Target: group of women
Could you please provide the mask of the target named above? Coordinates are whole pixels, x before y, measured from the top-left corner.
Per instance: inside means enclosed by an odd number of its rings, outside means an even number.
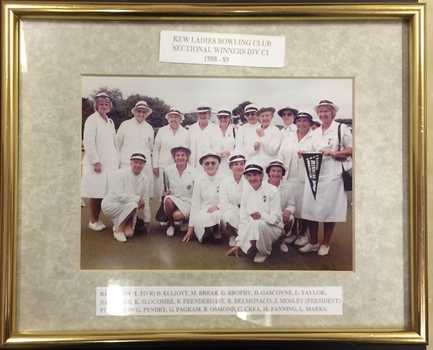
[[[284,124],[282,130],[271,123],[276,109],[267,105],[257,106],[253,104],[245,106],[244,113],[247,122],[238,128],[231,124],[232,113],[226,107],[217,112],[218,124],[211,122],[211,108],[205,103],[200,103],[196,111],[198,121],[187,130],[181,124],[185,116],[175,107],[166,114],[168,125],[159,129],[155,138],[152,127],[144,120],[153,112],[145,101],[139,101],[132,110],[133,118],[123,122],[116,133],[113,123],[107,115],[112,105],[110,97],[103,92],[95,97],[95,112],[87,118],[84,129],[84,146],[82,196],[89,198],[90,221],[89,228],[99,232],[106,226],[99,218],[104,197],[114,198],[112,180],[119,167],[145,179],[146,188],[130,186],[134,211],[130,211],[129,221],[135,226],[137,210],[148,208],[148,198],[163,199],[164,209],[167,215],[166,234],[173,237],[178,223],[181,231],[186,231],[182,241],[187,242],[195,237],[200,243],[207,236],[220,240],[224,233],[229,237],[230,250],[226,254],[256,251],[255,262],[264,262],[271,252],[273,243],[279,241],[280,250],[288,252],[287,244],[294,243],[302,253],[317,252],[322,257],[329,253],[330,241],[336,222],[346,221],[347,201],[342,179],[342,162],[352,155],[352,136],[350,128],[334,121],[339,106],[327,100],[322,100],[314,108],[321,123],[320,127],[316,126],[311,115],[288,105],[277,112]],[[302,153],[321,152],[322,160],[317,195],[313,196],[306,173]],[[119,239],[119,229],[125,229],[121,222],[103,209],[104,213],[113,220],[114,237],[121,242],[126,241],[127,235]],[[141,154],[143,159],[142,171],[138,172],[137,159],[132,158],[132,154]],[[319,222],[324,222],[324,238],[319,244],[318,229]],[[150,234],[149,212],[145,212],[145,224]],[[125,198],[118,195],[118,201],[123,204]],[[128,238],[132,235],[128,225]]]

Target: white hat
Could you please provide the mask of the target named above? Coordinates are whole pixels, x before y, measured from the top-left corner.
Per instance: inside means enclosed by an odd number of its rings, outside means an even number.
[[[136,152],[131,155],[130,160],[136,159],[143,160],[145,162],[146,162],[146,158],[145,155],[139,152]]]
[[[258,111],[258,107],[257,106],[253,104],[251,104],[247,105],[244,109],[244,114],[248,113],[249,112],[254,112],[254,113]]]
[[[256,113],[258,115],[259,115],[264,112],[269,111],[273,113],[275,112],[275,108],[274,108],[267,104],[262,104],[259,109]]]
[[[173,157],[174,155],[174,153],[179,150],[183,150],[189,155],[191,155],[191,151],[188,147],[181,145],[171,148],[171,153]]]
[[[328,106],[334,109],[336,113],[339,109],[339,107],[332,102],[328,100],[321,100],[318,105],[313,108],[317,113],[317,108],[321,106]]]
[[[231,156],[229,160],[229,164],[235,162],[242,161],[246,161],[245,156],[244,156],[240,154],[236,154],[236,155]]]
[[[102,98],[106,98],[111,100],[111,98],[107,93],[101,92],[102,93],[98,93],[95,98],[95,99]]]
[[[258,162],[252,161],[248,161],[250,162],[247,162],[243,173],[244,175],[249,172],[256,171],[262,173],[263,173],[263,168]]]
[[[175,108],[171,108],[169,112],[165,115],[165,117],[168,121],[168,116],[171,114],[175,114],[180,116],[181,117],[181,121],[182,123],[185,118],[184,115],[178,110],[180,109]]]
[[[138,101],[135,106],[135,107],[131,109],[131,112],[134,113],[136,109],[141,108],[145,109],[146,111],[146,117],[148,116],[152,113],[152,109],[149,107],[148,106],[146,101]]]
[[[269,174],[270,168],[273,166],[277,166],[281,167],[283,171],[282,175],[284,176],[286,171],[286,168],[281,160],[277,159],[272,159],[266,168],[266,173]]]
[[[296,116],[298,112],[298,109],[295,108],[288,105],[285,107],[284,107],[277,112],[280,117],[282,117],[282,115],[283,111],[288,110],[293,112],[294,116]]]
[[[210,108],[208,103],[203,101],[199,103],[197,108],[196,113],[206,112],[210,112],[211,110],[211,106]]]
[[[217,114],[217,117],[222,116],[227,116],[231,117],[232,115],[232,114],[229,109],[225,108],[224,109],[220,109]]]
[[[199,160],[200,165],[203,165],[203,162],[206,157],[210,156],[214,157],[219,161],[217,162],[221,163],[221,157],[217,154],[211,150],[209,150],[209,151],[202,155]]]

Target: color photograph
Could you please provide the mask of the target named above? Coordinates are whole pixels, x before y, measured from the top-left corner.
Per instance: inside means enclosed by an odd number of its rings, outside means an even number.
[[[348,271],[353,270],[352,179],[353,78],[226,78],[82,76],[81,269],[196,270],[329,270]]]

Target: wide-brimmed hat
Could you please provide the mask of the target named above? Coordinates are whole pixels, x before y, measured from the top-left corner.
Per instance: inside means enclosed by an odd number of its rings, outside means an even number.
[[[211,156],[217,159],[219,164],[220,162],[221,164],[221,157],[219,155],[212,151],[208,151],[200,157],[199,161],[200,165],[203,165],[203,162],[205,158]]]
[[[175,108],[171,108],[169,112],[165,115],[165,119],[169,120],[168,119],[168,116],[171,114],[175,114],[181,117],[181,121],[182,123],[185,118],[184,115],[178,110],[180,109]]]
[[[171,153],[173,157],[175,153],[175,152],[179,150],[183,150],[189,155],[191,155],[191,150],[187,147],[183,145],[181,145],[171,148]]]
[[[266,168],[266,173],[269,175],[270,170],[272,166],[276,166],[281,167],[283,171],[282,172],[282,176],[284,176],[286,172],[286,168],[281,160],[277,159],[272,159]]]
[[[312,125],[314,123],[313,118],[309,113],[304,112],[300,112],[295,116],[294,121],[295,125],[296,123],[296,121],[301,118],[308,118],[310,121],[310,125]]]
[[[247,162],[243,173],[244,175],[248,173],[249,172],[255,171],[261,173],[263,173],[263,168],[258,162],[254,161],[251,161]]]
[[[245,106],[244,110],[244,114],[251,112],[257,113],[256,112],[258,111],[258,107],[257,106],[253,104],[248,104],[250,105]]]
[[[152,113],[152,109],[149,107],[148,106],[146,101],[138,101],[135,106],[135,107],[131,109],[131,112],[134,113],[136,109],[141,108],[145,109],[146,111],[146,117],[148,116]]]
[[[229,158],[229,164],[240,161],[244,161],[246,160],[244,155],[238,154],[234,155]]]
[[[259,108],[257,112],[256,111],[256,115],[259,115],[264,112],[269,111],[273,113],[275,112],[275,108],[274,108],[267,104],[262,104]]]
[[[145,162],[147,161],[145,155],[139,152],[136,152],[131,155],[130,160],[131,160],[135,159],[142,160]]]
[[[340,108],[331,101],[327,100],[321,100],[318,105],[317,105],[313,108],[317,113],[317,108],[321,106],[328,106],[332,108],[337,112],[339,109]]]
[[[291,105],[286,105],[288,106],[284,107],[277,112],[280,117],[282,117],[282,115],[283,111],[288,110],[293,112],[294,116],[296,116],[297,115],[299,111],[295,108],[290,106]]]
[[[111,100],[111,97],[106,93],[104,92],[100,92],[102,93],[98,93],[95,97],[95,101],[96,100],[100,98],[106,98],[110,100]]]
[[[210,105],[208,103],[203,101],[204,102],[200,102],[197,107],[196,113],[209,112],[213,109],[212,108],[208,106]]]
[[[217,117],[222,116],[227,116],[231,117],[232,115],[231,111],[229,109],[225,108],[221,109],[220,109],[217,114]]]

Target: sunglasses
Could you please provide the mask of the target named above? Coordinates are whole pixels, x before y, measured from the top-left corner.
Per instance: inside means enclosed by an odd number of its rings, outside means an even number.
[[[282,116],[294,116],[294,114],[290,112],[284,112],[283,111]]]
[[[249,112],[244,114],[246,115],[244,116],[250,116],[255,115],[255,112]]]
[[[210,165],[214,166],[218,163],[215,161],[212,161],[203,163],[205,166],[210,166]]]

